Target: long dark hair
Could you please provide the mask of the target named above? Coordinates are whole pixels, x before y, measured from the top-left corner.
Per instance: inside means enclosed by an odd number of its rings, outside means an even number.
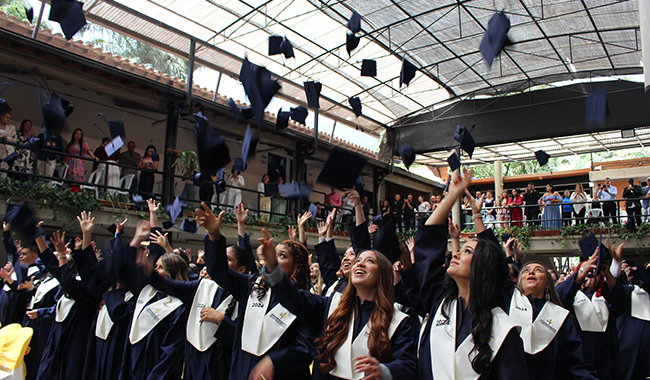
[[[25,129],[25,125],[28,121],[31,125],[31,120],[27,119],[25,119],[21,121],[20,128],[19,130],[20,134],[24,134]],[[32,135],[33,133],[33,124],[32,126]]]
[[[389,362],[393,359],[388,330],[394,314],[393,301],[394,303],[393,268],[389,260],[377,250],[369,250],[376,255],[378,265],[377,288],[375,306],[369,318],[370,328],[370,334],[368,340],[368,347],[370,355],[382,362]],[[321,361],[319,368],[322,373],[327,373],[336,367],[335,354],[347,338],[350,327],[350,322],[355,313],[357,292],[355,287],[351,282],[346,288],[337,307],[327,319],[323,336],[317,339],[314,343],[320,353],[316,358]]]
[[[250,271],[252,264],[252,259],[246,250],[237,246],[229,246],[228,248],[232,250],[236,260],[239,267],[246,267],[245,273],[248,273]]]
[[[67,146],[65,151],[68,152],[68,149],[73,145],[75,140],[74,136],[77,130],[81,132],[81,138],[80,138],[78,143],[80,148],[80,155],[83,155],[83,151],[82,153],[81,150],[83,147],[84,142],[83,139],[83,130],[79,128],[76,128],[72,133],[70,141]]]
[[[308,261],[309,253],[307,249],[302,243],[290,240],[285,240],[278,244],[286,245],[287,251],[292,257],[294,262],[294,272],[289,276],[291,280],[295,281],[299,289],[309,290],[311,286],[311,280]],[[264,297],[269,286],[265,279],[262,277],[261,281],[257,282],[256,280],[252,283],[251,294],[256,291],[259,301]]]
[[[492,308],[499,307],[505,309],[506,303],[505,291],[508,281],[512,281],[509,276],[508,266],[505,255],[501,247],[491,240],[479,239],[473,253],[470,277],[470,298],[468,304],[468,309],[471,315],[470,330],[475,345],[471,352],[478,352],[472,361],[472,367],[476,373],[483,374],[489,370],[493,352],[489,345],[492,332]],[[455,281],[447,274],[444,281],[443,288],[444,300],[442,306],[442,314],[449,319],[448,312],[452,302],[458,298],[458,287]]]
[[[144,152],[144,156],[146,157],[149,150],[149,149],[153,149],[154,152],[157,152],[156,147],[153,145],[151,144],[147,146]]]

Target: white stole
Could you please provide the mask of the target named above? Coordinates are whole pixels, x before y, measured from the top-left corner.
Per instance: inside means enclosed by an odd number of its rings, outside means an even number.
[[[206,279],[202,279],[199,283],[198,287],[193,299],[192,305],[190,310],[186,327],[186,335],[188,342],[198,350],[203,352],[213,345],[217,340],[214,336],[219,327],[219,324],[206,321],[200,322],[202,309],[211,306],[218,289],[219,285],[212,280]],[[229,302],[233,297],[229,295],[216,309],[224,314]],[[220,310],[223,305],[223,311]]]
[[[471,362],[478,353],[473,351],[474,343],[470,333],[456,350],[457,300],[452,300],[448,312],[449,318],[445,318],[442,312],[442,301],[431,324],[430,341],[430,346],[433,378],[437,380],[459,379],[478,379],[480,375],[473,370]],[[501,308],[496,307],[492,309],[493,318],[492,323],[492,336],[488,344],[493,351],[492,360],[496,355],[501,345],[512,328],[518,327]]]
[[[114,324],[112,320],[105,304],[103,304],[100,309],[98,313],[96,321],[95,336],[103,340],[106,340],[111,331]],[[134,296],[130,291],[126,291],[124,298],[124,301],[127,302]]]
[[[371,326],[369,320],[353,342],[353,337],[355,316],[353,315],[349,326],[347,338],[335,354],[336,367],[330,371],[330,375],[349,380],[355,380],[363,378],[364,374],[354,371],[354,367],[355,363],[353,359],[356,357],[369,354],[368,341]],[[388,336],[390,340],[401,321],[408,316],[396,309],[395,309],[392,321],[389,327]],[[328,314],[328,318],[334,310],[338,307],[342,294],[338,292],[333,295]]]
[[[648,293],[640,287],[635,285],[631,295],[631,316],[635,318],[647,321],[650,321],[650,299]]]
[[[332,296],[332,294],[336,291],[334,291],[339,283],[340,283],[341,279],[338,279],[337,281],[327,288],[325,296],[328,297]]]
[[[262,356],[276,343],[297,317],[291,313],[279,303],[274,306],[267,314],[266,311],[270,304],[272,288],[269,288],[263,298],[260,301],[256,295],[257,291],[252,291],[249,295],[246,308],[242,331],[241,342],[242,350],[247,352],[256,356]],[[261,281],[261,277],[258,277],[257,282]]]
[[[535,320],[533,322],[533,307],[528,298],[523,295],[518,289],[514,289],[509,312],[510,318],[518,325],[523,326],[520,335],[524,344],[524,351],[529,354],[534,355],[546,348],[554,338],[564,322],[569,313],[567,310],[550,302],[546,302]]]
[[[50,277],[39,284],[38,288],[37,288],[34,296],[32,297],[29,308],[30,310],[34,309],[34,305],[40,302],[47,293],[56,288],[59,284],[58,280],[54,277]]]
[[[607,306],[606,301],[602,296],[598,297],[594,294],[590,300],[583,291],[578,291],[575,297],[573,305],[575,313],[581,329],[584,331],[595,332],[605,332],[608,324],[609,314],[609,310]]]
[[[136,344],[146,336],[160,322],[182,305],[182,301],[177,298],[169,296],[148,305],[147,304],[156,294],[157,290],[150,285],[146,285],[141,291],[138,297],[131,323],[131,329],[129,335],[129,340],[131,344]]]
[[[64,294],[57,303],[56,308],[56,312],[55,321],[60,323],[64,321],[68,316],[72,308],[76,302],[74,299],[69,298],[67,294]]]

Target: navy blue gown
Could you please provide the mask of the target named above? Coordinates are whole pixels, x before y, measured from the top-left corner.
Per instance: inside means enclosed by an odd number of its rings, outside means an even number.
[[[422,225],[416,234],[414,250],[416,259],[415,268],[418,282],[421,286],[420,293],[420,300],[424,308],[430,312],[420,339],[418,363],[419,380],[432,380],[433,376],[430,341],[431,325],[439,306],[443,300],[443,282],[446,270],[444,266],[447,246],[447,224],[428,226]],[[522,341],[516,330],[512,329],[506,337],[491,363],[488,373],[481,375],[479,379],[525,380],[529,378]],[[468,309],[462,310],[462,303],[460,299],[457,303],[457,314],[456,349],[470,333],[471,316]]]
[[[264,357],[254,355],[242,350],[241,345],[243,323],[245,318],[247,301],[253,285],[258,276],[257,274],[245,275],[228,268],[226,249],[226,240],[223,235],[218,242],[212,242],[206,234],[205,239],[206,264],[211,278],[233,295],[240,305],[233,340],[231,369],[229,379],[234,380],[246,379],[255,366]],[[312,344],[313,333],[297,319],[283,334],[273,347],[266,353],[273,362],[275,373],[274,380],[298,380],[310,378],[309,365],[312,361],[314,352]],[[269,304],[269,309],[275,306],[278,302],[274,292],[272,292]]]
[[[75,301],[66,319],[61,322],[54,322],[42,357],[37,380],[67,380],[83,378],[83,366],[81,358],[86,349],[90,331],[99,302],[85,287],[82,281],[77,280],[75,274],[68,264],[58,267],[58,260],[49,248],[39,255],[41,259],[53,277],[57,278],[61,287],[58,298],[66,294]],[[79,254],[94,255],[93,248],[89,246]]]
[[[647,321],[632,317],[630,308],[617,319],[617,323],[620,355],[621,359],[622,375],[622,380],[641,380],[650,377],[650,321]],[[633,290],[633,285],[623,285],[624,290],[630,295]]]
[[[610,314],[605,332],[591,332],[583,331],[578,327],[583,346],[585,362],[595,368],[600,379],[620,379],[622,375],[619,351],[618,337],[616,327],[616,319],[628,309],[631,302],[629,295],[625,293],[619,280],[611,291],[605,282],[602,288],[602,294],[607,303]],[[584,292],[587,297],[591,299],[593,292],[580,290],[581,286],[575,282],[577,272],[555,287],[562,302],[575,318],[575,312],[573,306],[574,300],[578,291]]]

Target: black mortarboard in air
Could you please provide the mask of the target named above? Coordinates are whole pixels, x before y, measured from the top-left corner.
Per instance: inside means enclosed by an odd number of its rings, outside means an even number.
[[[152,161],[159,161],[160,159],[159,155],[156,151],[152,152]]]
[[[399,241],[396,233],[395,222],[393,221],[379,228],[373,240],[373,248],[386,256],[390,261],[392,263],[398,260],[400,255],[399,245]]]
[[[319,101],[320,93],[323,85],[319,82],[310,81],[306,81],[304,84],[304,88],[307,100],[309,107],[314,108],[320,108]]]
[[[254,158],[255,156],[256,147],[259,141],[259,137],[256,131],[253,130],[249,124],[247,127],[244,137],[242,145],[242,155],[243,163],[246,168],[247,164],[247,160],[250,158]]]
[[[31,24],[33,20],[34,11],[32,6],[26,7],[28,6],[24,6],[25,10],[26,17]]]
[[[355,11],[354,10],[347,24],[348,29],[353,33],[357,33],[360,31],[361,15]]]
[[[276,80],[271,77],[271,73],[265,68],[250,63],[247,58],[244,58],[240,73],[240,79],[244,87],[247,96],[249,100],[255,116],[260,127],[262,126],[264,117],[264,110],[276,93],[280,90],[281,86]]]
[[[605,265],[606,261],[611,260],[612,258],[610,250],[604,245],[602,243],[602,233],[600,234],[599,243],[598,242],[599,246],[600,247],[598,257],[597,266],[595,270],[595,277],[599,276],[601,264]]]
[[[4,222],[10,223],[12,231],[20,235],[24,242],[29,242],[30,245],[36,238],[45,233],[42,229],[36,226],[36,220],[35,215],[31,208],[23,203],[15,205],[7,204],[7,212],[4,216]]]
[[[416,156],[413,148],[409,145],[404,145],[406,146],[403,146],[398,149],[402,162],[405,166],[408,169],[415,160]]]
[[[71,0],[52,0],[51,5],[49,19],[50,21],[54,21],[59,23],[63,32],[67,40],[70,40],[82,27],[86,25],[86,21],[83,10],[83,3]]]
[[[120,135],[121,138],[125,138],[125,129],[124,122],[121,120],[113,120],[108,122],[111,136],[113,139]]]
[[[180,229],[182,231],[188,232],[189,233],[196,234],[198,230],[196,220],[185,218],[182,223]]]
[[[217,176],[216,186],[215,186],[217,194],[224,192],[226,189],[226,184],[224,178],[225,172],[225,168],[224,170],[223,168],[218,171]]]
[[[8,163],[10,167],[11,165],[11,163],[16,159],[18,155],[17,152],[14,151],[14,152],[10,154],[4,158],[3,157],[2,161]]]
[[[233,168],[233,170],[240,171],[238,172],[243,172],[245,171],[247,166],[244,161],[241,157],[235,157]]]
[[[358,37],[351,33],[347,33],[346,42],[346,50],[350,56],[352,51],[355,50],[358,46],[360,42],[360,37]]]
[[[321,171],[317,180],[330,186],[341,189],[352,188],[355,184],[357,179],[366,163],[366,159],[360,156],[341,149],[333,149],[330,154]]]
[[[308,199],[311,194],[312,190],[309,186],[307,186],[304,182],[300,183],[292,179],[291,183],[278,185],[279,193],[285,198],[299,198]]]
[[[200,114],[196,114],[197,124],[196,130],[197,138],[197,152],[201,173],[211,176],[216,175],[219,169],[232,162],[229,154],[229,149],[224,138],[214,129],[207,125],[207,119]]]
[[[163,226],[165,229],[169,229],[175,224],[177,219],[181,215],[182,209],[180,198],[177,196],[172,204],[165,207],[166,210],[170,217],[170,220],[163,222]]]
[[[365,184],[363,180],[363,177],[360,173],[355,182],[355,187],[359,195],[360,201],[365,195],[365,190],[364,188]]]
[[[471,159],[476,144],[468,129],[460,126],[457,126],[454,136],[454,139],[460,143],[462,148],[468,155]]]
[[[579,245],[581,252],[581,261],[585,261],[589,259],[594,253],[599,244],[595,234],[591,233],[579,241]]]
[[[362,62],[361,72],[361,76],[365,76],[374,77],[377,75],[377,65],[375,60],[371,60],[365,59]]]
[[[308,211],[311,212],[311,215],[310,220],[311,218],[314,222],[316,220],[317,210],[318,212],[318,207],[312,202],[309,207]]]
[[[628,230],[633,233],[637,231],[637,229],[635,219],[634,217],[628,217],[625,225]]]
[[[277,195],[278,193],[279,195],[279,184],[276,182],[272,182],[274,183],[269,182],[264,184],[264,195],[268,197],[272,197]]]
[[[461,164],[460,160],[456,152],[454,152],[448,157],[447,161],[452,171],[455,171],[460,168]]]
[[[354,98],[349,98],[349,103],[352,108],[354,113],[356,117],[360,117],[362,114],[362,107],[361,102],[359,97],[352,97]]]
[[[242,112],[236,103],[233,99],[234,98],[229,98],[226,104],[230,107],[232,116],[235,120],[239,120],[243,118]]]
[[[411,80],[413,79],[417,71],[417,67],[405,58],[404,57],[402,64],[400,75],[400,79],[399,84],[400,88],[404,84],[409,85]]]
[[[61,130],[64,128],[67,119],[74,110],[74,106],[68,101],[55,92],[52,92],[48,102],[43,102],[41,108],[43,119],[46,129],[52,131]]]
[[[284,39],[282,36],[272,35],[273,36],[269,36],[269,45],[268,54],[269,56],[279,54],[283,53],[282,52],[281,45]]]
[[[305,107],[301,106],[298,106],[294,108],[289,109],[291,110],[291,119],[303,125],[306,125],[306,116],[307,118],[309,112]]]
[[[203,187],[205,181],[207,181],[211,180],[211,178],[205,174],[201,173],[195,171],[194,173],[193,171],[193,184],[198,187]]]
[[[586,123],[588,127],[598,126],[604,124],[609,116],[610,116],[605,89],[601,89],[590,92],[587,98],[586,115]]]
[[[141,195],[136,194],[134,193],[132,197],[134,204],[140,211],[143,209],[143,205],[144,201]]]
[[[33,151],[39,151],[41,148],[42,150],[42,140],[39,138],[38,138],[31,136],[28,140],[28,148]]]
[[[286,59],[295,57],[293,49],[293,47],[290,41],[285,37],[281,43],[280,48]]]
[[[502,51],[505,46],[513,44],[506,35],[510,28],[510,22],[504,12],[497,12],[492,17],[488,23],[488,27],[482,40],[479,49],[489,68],[491,68],[494,58]]]
[[[276,172],[278,177],[284,179],[286,175],[286,161],[284,158],[280,158],[280,159],[279,163],[274,157],[270,156],[268,158],[268,165]]]
[[[289,120],[291,116],[291,112],[289,111],[282,111],[282,109],[280,109],[277,114],[276,125],[276,132],[278,132],[288,127]]]
[[[543,166],[547,164],[549,159],[551,156],[544,151],[543,150],[539,150],[535,152],[535,156],[540,166]]]

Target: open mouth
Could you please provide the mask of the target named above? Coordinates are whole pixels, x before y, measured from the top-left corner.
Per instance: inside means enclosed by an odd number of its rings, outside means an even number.
[[[366,274],[366,271],[365,271],[361,269],[358,269],[354,271],[354,275],[357,276],[361,276]]]

